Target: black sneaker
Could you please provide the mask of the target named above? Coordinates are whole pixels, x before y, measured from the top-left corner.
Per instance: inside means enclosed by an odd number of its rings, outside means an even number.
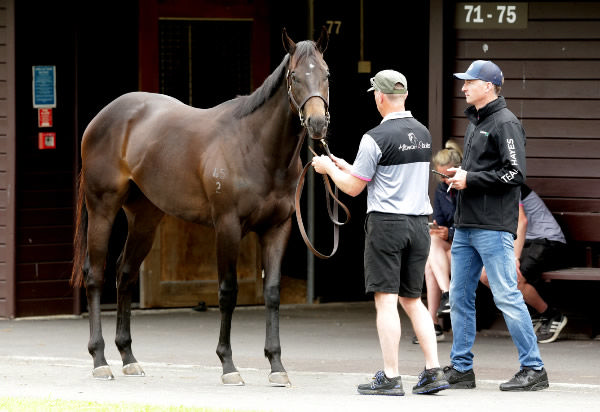
[[[540,315],[539,314],[535,316],[533,316],[531,317],[534,333],[537,333],[538,329],[540,328],[542,324],[545,319]]]
[[[445,336],[441,327],[439,324],[434,324],[434,326],[436,337],[436,341],[439,342],[444,340],[445,338]],[[413,345],[414,344],[418,344],[419,342],[417,337],[415,335],[412,340]]]
[[[448,382],[450,386],[450,389],[471,389],[476,387],[475,377],[473,369],[465,372],[460,372],[455,369],[454,369],[452,365],[443,367],[444,377]]]
[[[505,391],[535,391],[545,389],[549,387],[549,384],[547,374],[544,368],[538,371],[524,366],[520,371],[516,373],[512,379],[507,382],[500,384],[500,390]]]
[[[424,369],[419,376],[417,385],[414,386],[412,390],[413,394],[432,394],[440,391],[449,388],[450,386],[448,382],[444,377],[444,373],[442,369],[438,367],[439,368]]]
[[[440,304],[437,312],[437,316],[440,317],[446,314],[450,314],[451,308],[450,309],[449,296],[449,292],[443,292],[440,300]]]
[[[559,313],[559,314],[549,319],[543,319],[539,328],[536,333],[538,343],[550,343],[555,341],[558,337],[560,333],[566,325],[568,320],[567,317]]]
[[[403,389],[401,378],[400,376],[393,378],[388,378],[383,371],[378,371],[373,378],[371,383],[363,384],[358,385],[358,393],[368,395],[388,395],[403,396],[405,393]]]

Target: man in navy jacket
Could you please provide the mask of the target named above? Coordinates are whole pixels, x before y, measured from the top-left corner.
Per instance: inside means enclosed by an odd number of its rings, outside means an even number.
[[[474,343],[476,331],[475,310],[475,294],[481,270],[485,266],[496,306],[502,311],[508,328],[519,354],[520,369],[511,380],[500,385],[502,391],[527,391],[544,389],[549,386],[547,374],[544,368],[528,311],[517,285],[517,276],[514,255],[514,240],[517,232],[520,186],[525,180],[525,133],[519,120],[507,107],[504,98],[499,95],[504,78],[500,68],[491,61],[474,61],[465,73],[455,73],[455,77],[464,80],[463,91],[469,106],[465,112],[469,120],[465,135],[463,164],[456,170],[456,174],[449,181],[458,192],[454,223],[456,228],[452,248],[450,296],[451,316],[454,337],[451,353],[451,365],[445,368],[445,377],[453,388],[475,388],[472,347]]]

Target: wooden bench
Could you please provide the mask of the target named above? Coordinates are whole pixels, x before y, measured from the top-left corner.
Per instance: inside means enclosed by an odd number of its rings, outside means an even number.
[[[588,267],[571,267],[557,270],[544,272],[542,275],[542,279],[548,282],[552,280],[579,280],[600,281],[600,268]]]
[[[600,213],[576,212],[565,212],[554,214],[564,233],[567,240],[569,249],[572,255],[569,263],[574,266],[556,270],[544,272],[541,276],[546,282],[550,282],[554,280],[561,281],[600,281],[600,245]],[[592,311],[588,318],[591,322],[592,327],[591,335],[592,339],[600,333],[600,320],[595,311]]]
[[[562,228],[572,253],[572,258],[574,266],[556,270],[544,272],[542,275],[542,279],[548,282],[552,280],[579,280],[600,281],[600,256],[597,249],[600,238],[600,213],[576,212],[563,212],[554,214],[556,219]]]

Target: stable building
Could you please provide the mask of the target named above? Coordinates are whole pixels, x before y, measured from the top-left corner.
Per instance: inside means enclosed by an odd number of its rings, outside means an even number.
[[[296,5],[292,14],[284,3],[271,0],[143,0],[51,3],[38,0],[0,0],[0,318],[85,312],[85,292],[69,287],[72,263],[74,210],[81,135],[96,113],[121,94],[136,90],[168,94],[195,107],[208,107],[256,89],[282,59],[281,31],[284,26],[295,41],[313,38],[324,25],[331,35],[325,58],[331,70],[329,145],[333,153],[352,161],[362,134],[380,121],[367,90],[370,78],[381,69],[394,68],[405,74],[409,83],[408,109],[431,130],[436,152],[449,137],[461,141],[466,126],[464,98],[452,73],[465,70],[473,59],[492,59],[503,69],[506,81],[502,91],[511,110],[520,118],[526,131],[528,184],[542,197],[564,227],[574,251],[574,265],[599,267],[598,237],[593,229],[600,221],[600,2],[461,2],[434,0],[415,2],[312,0]],[[212,230],[165,216],[142,269],[139,294],[135,297],[138,307],[178,307],[217,303],[216,265]],[[283,264],[284,287],[301,282],[300,301],[340,301],[363,300],[362,243],[365,196],[343,199],[354,215],[351,224],[342,228],[339,251],[329,260],[311,259],[295,225]],[[239,267],[239,304],[262,304],[261,268],[257,240],[251,235],[244,240]],[[323,190],[318,181],[314,188],[315,208],[312,222],[318,249],[331,248],[331,227],[322,200]],[[103,299],[109,309],[115,302],[114,267],[127,225],[120,216],[114,228]],[[308,204],[303,203],[303,215],[308,214]]]

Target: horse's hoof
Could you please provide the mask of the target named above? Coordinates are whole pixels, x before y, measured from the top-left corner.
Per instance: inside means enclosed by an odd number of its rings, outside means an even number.
[[[145,373],[139,364],[140,363],[129,363],[131,364],[124,365],[122,369],[124,375],[134,377],[140,377],[145,376]]]
[[[230,386],[241,386],[245,385],[245,383],[242,378],[239,372],[235,371],[235,372],[228,373],[221,376],[222,383],[225,385]]]
[[[283,387],[290,387],[292,386],[290,381],[286,372],[273,372],[269,374],[269,381],[272,386]]]
[[[94,378],[96,379],[105,380],[114,380],[114,377],[109,366],[108,365],[104,365],[93,369],[92,373]]]

